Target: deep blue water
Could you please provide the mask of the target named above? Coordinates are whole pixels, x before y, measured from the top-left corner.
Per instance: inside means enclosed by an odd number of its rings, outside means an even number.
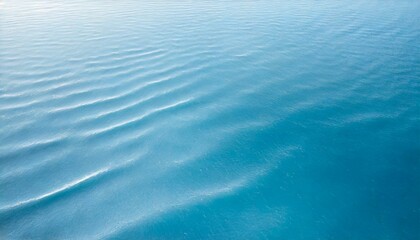
[[[419,240],[420,234],[420,0],[270,1],[183,1],[3,0],[0,6],[0,239],[323,239],[398,239]]]

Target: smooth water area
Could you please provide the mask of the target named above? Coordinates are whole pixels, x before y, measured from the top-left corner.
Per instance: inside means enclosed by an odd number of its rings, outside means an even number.
[[[2,0],[0,4],[0,239],[356,239],[420,239],[420,0],[270,1],[184,1]]]

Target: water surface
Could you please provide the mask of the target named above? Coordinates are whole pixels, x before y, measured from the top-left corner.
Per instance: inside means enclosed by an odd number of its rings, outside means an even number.
[[[414,239],[420,239],[420,122],[420,2],[415,0],[295,1],[180,1],[4,0],[0,5],[0,238],[5,239]]]

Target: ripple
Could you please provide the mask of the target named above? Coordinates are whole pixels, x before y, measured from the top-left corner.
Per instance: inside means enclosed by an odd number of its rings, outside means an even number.
[[[60,188],[44,194],[34,198],[15,203],[16,204],[5,206],[0,208],[0,214],[4,214],[6,212],[13,211],[17,209],[32,207],[37,204],[41,204],[46,201],[50,201],[55,198],[58,198],[63,195],[71,191],[75,191],[75,188],[80,187],[89,182],[108,171],[108,169],[102,169],[93,173],[71,182]]]

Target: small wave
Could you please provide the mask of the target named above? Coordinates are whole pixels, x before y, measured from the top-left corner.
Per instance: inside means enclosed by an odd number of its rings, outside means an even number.
[[[74,191],[74,189],[83,185],[105,173],[110,169],[104,168],[74,181],[65,185],[60,188],[36,197],[18,202],[13,204],[0,207],[0,214],[4,214],[13,211],[24,208],[32,207],[37,204],[42,204],[42,202],[49,201],[53,200],[70,191]]]

